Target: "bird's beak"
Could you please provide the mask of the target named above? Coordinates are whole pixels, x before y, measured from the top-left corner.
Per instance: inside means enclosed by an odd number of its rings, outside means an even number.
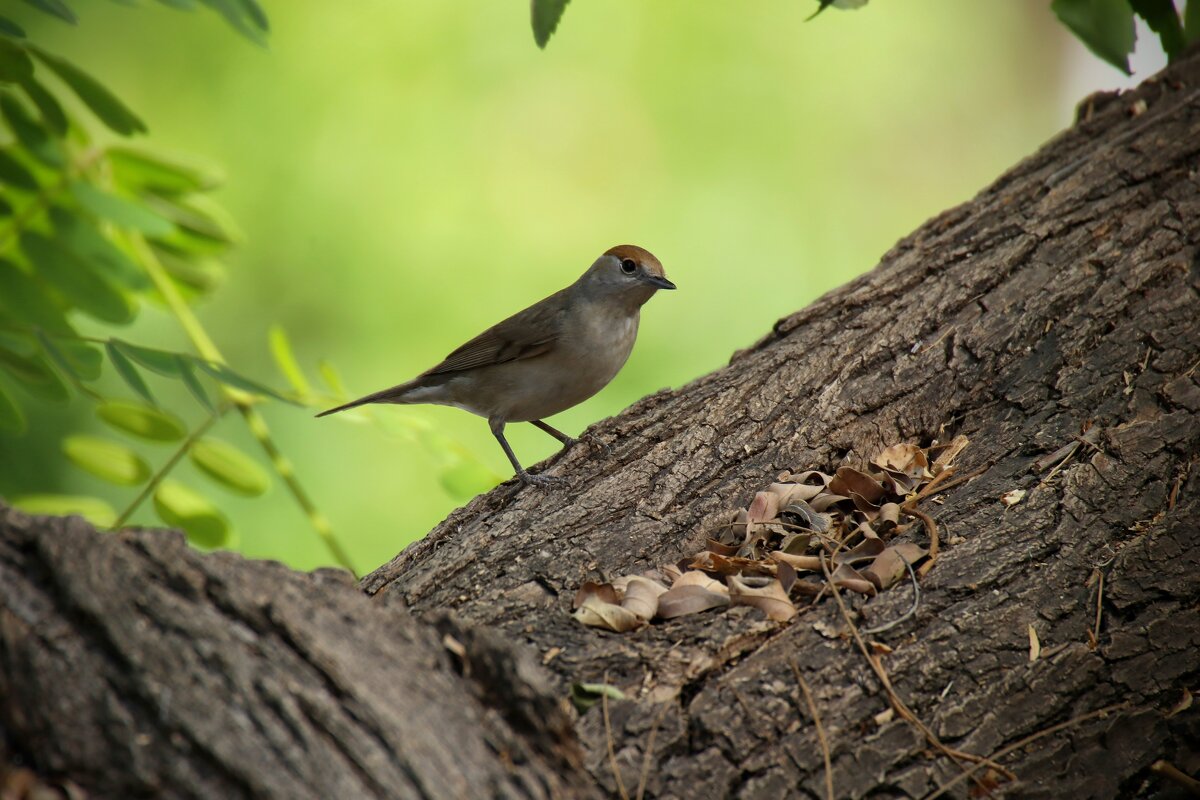
[[[655,287],[661,289],[673,290],[677,288],[675,284],[669,280],[665,276],[645,275],[644,281]],[[1192,0],[1196,2],[1200,2],[1200,0]]]

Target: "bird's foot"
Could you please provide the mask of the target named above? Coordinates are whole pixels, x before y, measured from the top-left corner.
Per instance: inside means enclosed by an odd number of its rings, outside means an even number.
[[[523,482],[528,485],[539,486],[550,486],[560,484],[564,482],[562,478],[549,476],[544,474],[533,474],[523,471],[516,476]]]

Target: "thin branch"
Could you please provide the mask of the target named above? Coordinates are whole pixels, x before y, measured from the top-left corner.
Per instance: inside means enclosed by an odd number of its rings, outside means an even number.
[[[821,555],[821,565],[830,589],[842,615],[860,651],[866,659],[882,685],[894,710],[900,716],[920,731],[929,744],[957,763],[966,771],[966,767],[960,762],[965,761],[984,763],[1012,780],[1017,776],[989,758],[947,747],[906,705],[892,687],[890,679],[879,658],[871,653],[853,620],[837,586],[833,581],[825,555]],[[990,790],[981,782],[976,779],[977,786],[990,794]]]
[[[794,661],[789,659],[789,665],[803,694],[813,720],[817,736],[822,752],[824,763],[827,800],[835,800],[835,795],[831,759],[831,753],[826,733],[820,717],[818,709],[810,689]]]
[[[625,787],[616,763],[614,745],[609,711],[607,691],[601,691],[601,698],[602,710],[607,742],[607,753],[610,766],[620,797],[624,800],[629,800],[629,796]],[[605,672],[603,681],[606,689],[608,685],[608,672]]]
[[[112,524],[111,529],[118,530],[124,526],[144,501],[149,497],[195,443],[200,438],[229,410],[229,405],[224,405],[218,411],[211,414],[193,431],[186,438],[145,485],[141,491]]]
[[[635,796],[636,800],[643,800],[644,792],[648,782],[655,737],[661,721],[671,706],[670,702],[664,702],[661,709],[656,715],[649,733],[638,785]]]
[[[995,752],[988,760],[993,761],[1003,758],[1009,754],[1045,737],[1093,719],[1131,707],[1129,703],[1119,703],[1090,712],[1051,726],[1021,739]],[[975,772],[988,763],[982,761],[972,766],[964,773],[955,777],[922,798],[922,800],[935,800],[965,780],[973,778]]]

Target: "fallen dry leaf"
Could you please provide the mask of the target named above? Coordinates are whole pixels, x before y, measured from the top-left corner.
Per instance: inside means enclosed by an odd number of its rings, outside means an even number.
[[[657,616],[662,619],[671,619],[676,617],[700,612],[730,604],[730,599],[727,593],[713,591],[699,585],[692,584],[678,585],[657,597]]]
[[[696,570],[690,570],[685,572],[673,583],[672,588],[678,588],[686,586],[699,586],[710,591],[722,593],[727,591],[725,584],[710,577],[703,572]]]
[[[861,573],[870,580],[881,590],[889,588],[901,580],[909,572],[905,562],[911,567],[929,554],[927,550],[912,542],[901,542],[882,551]]]
[[[631,612],[641,620],[648,621],[655,616],[657,609],[659,596],[668,591],[666,587],[642,577],[633,577],[628,581],[621,607]]]
[[[732,605],[747,605],[761,610],[771,619],[777,621],[788,621],[796,615],[797,611],[778,580],[773,580],[762,587],[752,587],[736,575],[728,575],[726,580]]]
[[[1014,489],[1004,493],[1001,497],[1001,502],[1007,507],[1011,507],[1021,502],[1026,495],[1026,491],[1021,489]]]
[[[572,615],[576,619],[585,625],[592,627],[603,628],[614,632],[621,633],[636,629],[645,623],[631,611],[618,605],[603,601],[594,596],[589,596]]]
[[[780,551],[776,551],[768,554],[769,558],[781,563],[785,563],[797,570],[821,571],[821,559],[817,556],[804,556],[794,555]]]
[[[848,563],[842,563],[831,575],[832,581],[836,586],[864,595],[873,596],[877,593],[875,584],[856,570]]]
[[[906,442],[884,449],[861,470],[844,464],[832,475],[816,470],[780,473],[765,489],[755,493],[748,506],[720,515],[707,525],[705,549],[638,575],[621,576],[610,583],[586,582],[574,596],[575,617],[585,624],[616,631],[632,630],[654,619],[664,620],[734,604],[759,608],[771,620],[786,621],[798,614],[791,597],[821,598],[829,595],[829,584],[868,596],[892,587],[912,572],[919,580],[933,565],[924,546],[898,538],[913,529],[928,537],[931,523],[916,505],[924,500],[919,492],[938,474],[944,474],[967,443],[965,437],[955,437],[930,468],[929,451]],[[1005,495],[1006,506],[1020,501],[1026,492],[1017,489]],[[944,493],[928,502],[944,501],[949,495]],[[844,636],[843,630],[832,630],[825,635]],[[914,611],[920,594],[913,590]],[[823,563],[834,570],[828,577]],[[910,569],[925,560],[919,571]]]
[[[1033,662],[1037,661],[1040,655],[1041,649],[1039,638],[1033,625],[1029,623],[1028,628],[1029,650],[1029,661]]]
[[[834,479],[828,486],[829,491],[834,494],[847,496],[858,495],[864,502],[876,507],[885,494],[885,490],[879,481],[869,475],[854,468],[844,466],[838,468]]]
[[[572,608],[577,609],[583,605],[586,600],[593,597],[606,603],[619,604],[619,598],[615,589],[610,583],[600,583],[592,581],[585,581],[577,591],[573,601]]]

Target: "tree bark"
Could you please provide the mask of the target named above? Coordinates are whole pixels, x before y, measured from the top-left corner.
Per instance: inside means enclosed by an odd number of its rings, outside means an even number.
[[[1054,798],[1184,796],[1162,761],[1193,777],[1200,771],[1200,713],[1185,704],[1200,678],[1200,279],[1200,53],[1195,51],[1132,93],[1085,103],[1083,119],[968,203],[937,216],[891,250],[875,270],[786,319],[727,366],[676,391],[658,392],[590,430],[609,450],[572,449],[548,467],[564,485],[534,490],[506,484],[470,503],[354,588],[328,573],[296,574],[277,565],[189,551],[177,536],[146,531],[100,536],[80,522],[0,514],[0,723],[9,760],[101,796],[472,797],[494,796],[826,797],[821,732],[827,737],[836,797],[921,797],[954,780],[946,795]],[[859,465],[890,443],[945,441],[960,434],[971,441],[956,463],[965,480],[923,506],[941,531],[942,555],[923,578],[917,614],[875,637],[880,668],[919,723],[893,712],[879,674],[852,642],[840,606],[827,597],[784,625],[746,607],[707,612],[616,635],[584,627],[570,617],[572,595],[583,582],[633,573],[692,554],[728,510],[745,505],[781,471]],[[863,626],[901,617],[913,597],[905,585],[850,607]],[[573,719],[561,699],[579,682],[607,682],[626,693]],[[984,767],[971,778],[933,740],[952,749],[994,759],[1017,777]],[[822,725],[816,726],[799,681],[810,687]],[[1027,492],[1014,506],[999,499],[1014,488]]]

